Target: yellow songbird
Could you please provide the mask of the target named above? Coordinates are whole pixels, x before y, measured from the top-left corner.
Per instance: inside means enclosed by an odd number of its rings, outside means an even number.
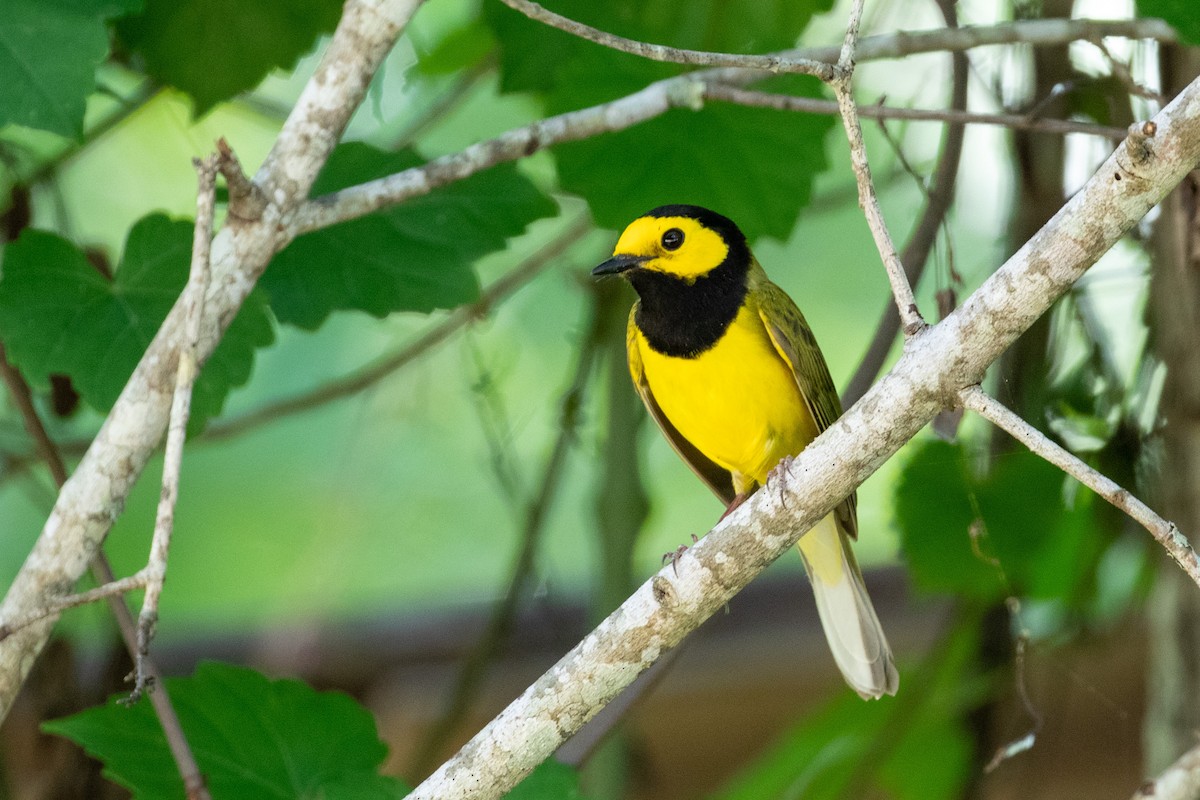
[[[841,414],[841,406],[823,356],[808,324],[791,298],[768,279],[738,227],[726,217],[697,206],[673,205],[656,208],[630,224],[618,240],[613,257],[592,270],[594,276],[621,274],[639,294],[628,321],[628,359],[633,382],[652,417],[681,457],[727,506],[727,514],[767,480],[768,474],[783,457],[796,455]],[[799,546],[829,645],[847,683],[866,699],[896,693],[899,678],[888,644],[870,600],[849,541],[857,536],[856,500],[853,495],[802,537]]]

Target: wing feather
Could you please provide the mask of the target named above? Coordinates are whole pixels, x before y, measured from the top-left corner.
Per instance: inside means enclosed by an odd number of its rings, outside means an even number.
[[[816,423],[819,433],[828,428],[842,413],[841,403],[823,355],[805,318],[792,299],[780,288],[768,280],[756,262],[751,274],[752,284],[751,292],[758,298],[760,316],[776,350],[789,366],[806,405]],[[851,495],[834,511],[849,536],[857,538],[856,493]]]

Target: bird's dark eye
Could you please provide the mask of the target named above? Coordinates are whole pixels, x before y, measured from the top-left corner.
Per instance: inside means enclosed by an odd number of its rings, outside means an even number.
[[[682,244],[684,240],[684,233],[679,228],[672,228],[663,233],[661,241],[662,245],[665,249],[670,251],[677,250]]]

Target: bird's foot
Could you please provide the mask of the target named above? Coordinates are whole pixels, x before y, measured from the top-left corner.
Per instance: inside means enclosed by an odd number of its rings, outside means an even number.
[[[794,460],[793,456],[788,455],[783,457],[776,466],[772,468],[768,475],[768,482],[777,484],[779,501],[784,508],[788,507],[786,501],[787,491],[789,476],[789,470]]]
[[[664,553],[662,560],[663,567],[670,562],[677,577],[678,575],[678,568],[677,566],[679,558],[689,549],[689,545],[684,544],[679,546],[676,550]],[[692,533],[691,537],[693,544],[698,543],[698,536]]]
[[[728,505],[724,512],[718,520],[718,523],[722,521],[741,505],[750,496],[750,492],[738,492]]]

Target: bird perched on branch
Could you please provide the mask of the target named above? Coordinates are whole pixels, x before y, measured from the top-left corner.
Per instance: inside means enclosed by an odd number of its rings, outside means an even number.
[[[627,340],[629,365],[634,385],[650,413],[679,455],[726,505],[726,515],[767,480],[768,474],[783,458],[796,455],[841,414],[841,406],[822,353],[807,322],[791,298],[768,279],[738,227],[726,217],[698,206],[672,205],[657,208],[631,223],[621,235],[611,258],[593,269],[593,275],[622,275],[640,296],[629,317]],[[896,693],[898,677],[892,654],[870,600],[849,541],[857,536],[856,500],[853,494],[800,539],[798,546],[816,597],[819,614],[833,655],[848,684],[866,699]]]

